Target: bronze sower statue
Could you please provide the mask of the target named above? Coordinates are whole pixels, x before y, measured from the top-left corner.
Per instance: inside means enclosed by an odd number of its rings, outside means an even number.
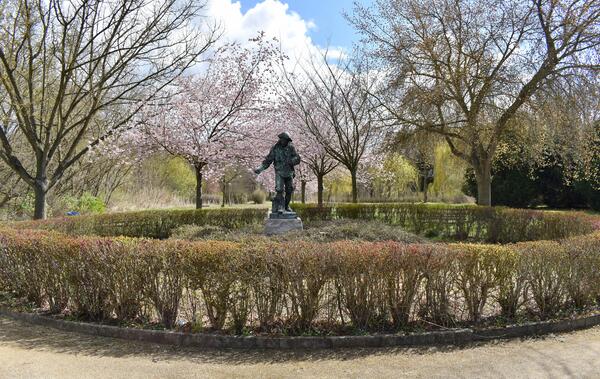
[[[292,194],[294,190],[293,181],[295,174],[294,166],[298,165],[301,161],[300,157],[297,153],[292,143],[292,138],[285,132],[278,135],[279,140],[272,148],[260,167],[253,171],[258,174],[267,169],[273,162],[275,170],[275,184],[276,196],[272,205],[272,212],[276,213],[293,212],[289,206]]]

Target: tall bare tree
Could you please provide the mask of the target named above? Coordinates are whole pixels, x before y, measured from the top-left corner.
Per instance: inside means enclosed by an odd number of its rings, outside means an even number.
[[[323,206],[324,178],[328,174],[338,167],[339,163],[331,158],[324,150],[312,154],[304,155],[303,159],[317,179],[317,202],[318,206]]]
[[[422,129],[442,136],[454,154],[469,163],[475,171],[478,189],[478,204],[491,205],[491,163],[499,143],[519,110],[527,104],[531,97],[549,78],[582,70],[599,70],[600,22],[600,0],[393,0],[377,0],[371,8],[355,4],[354,13],[348,17],[364,38],[365,46],[385,64],[389,79],[387,92],[376,95],[396,121],[404,127]]]
[[[369,93],[374,90],[376,82],[366,63],[355,60],[340,60],[333,64],[326,52],[316,60],[313,60],[303,68],[301,76],[305,77],[304,83],[294,80],[290,75],[286,76],[296,104],[307,130],[322,147],[325,153],[349,170],[352,181],[352,200],[356,203],[358,199],[357,173],[362,159],[374,141],[378,131],[379,119],[376,113],[376,108]],[[328,173],[336,167],[322,160],[323,167]]]
[[[10,170],[5,167],[0,167],[0,208],[1,208],[8,204],[11,200],[19,197],[23,195],[27,192],[27,187],[23,183],[20,177],[15,174],[14,171]]]
[[[311,92],[306,83],[302,84],[294,76],[286,75],[286,80],[282,82],[284,89],[281,98],[283,99],[284,105],[282,114],[286,117],[286,121],[291,124],[294,132],[295,139],[294,143],[298,150],[302,152],[302,161],[310,171],[317,178],[317,201],[319,206],[323,206],[324,177],[339,166],[339,162],[332,158],[323,147],[321,143],[314,136],[311,130],[323,130],[328,128],[327,123],[327,119],[320,115],[317,108],[318,102],[314,92]],[[305,193],[306,181],[302,181],[302,198],[304,203],[305,197]],[[300,164],[299,169],[304,167]]]
[[[67,170],[83,157],[90,149],[121,129],[135,122],[135,115],[141,105],[155,98],[157,92],[166,86],[199,58],[214,43],[218,30],[200,18],[205,3],[189,0],[123,0],[101,1],[77,0],[8,0],[0,3],[0,91],[4,96],[0,101],[0,114],[3,126],[0,130],[0,158],[32,188],[35,194],[35,219],[44,218],[46,213],[46,195],[61,179]],[[17,149],[11,141],[11,134],[20,134],[27,141],[25,149]],[[192,20],[204,23],[202,27],[193,27]]]

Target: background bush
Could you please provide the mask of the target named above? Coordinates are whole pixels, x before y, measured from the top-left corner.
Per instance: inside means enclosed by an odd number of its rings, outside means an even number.
[[[501,149],[496,156],[492,165],[492,205],[501,205],[513,207],[531,207],[541,205],[545,205],[552,208],[591,208],[600,211],[600,123],[591,134],[586,148],[588,157],[584,158],[579,154],[563,154],[547,149],[541,152],[540,159],[535,159],[530,154],[530,147],[528,142],[513,137],[510,141],[508,149]],[[472,168],[466,172],[463,190],[466,194],[476,197],[478,192],[475,177]]]
[[[259,189],[257,189],[252,192],[252,197],[251,195],[252,201],[256,204],[263,204],[266,200],[266,193],[263,191]]]

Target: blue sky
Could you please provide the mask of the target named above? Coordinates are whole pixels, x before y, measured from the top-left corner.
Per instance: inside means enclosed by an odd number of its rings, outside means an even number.
[[[352,11],[353,0],[287,0],[289,1],[281,1],[289,6],[289,10],[297,13],[304,19],[315,23],[317,26],[309,31],[309,35],[315,43],[323,47],[329,45],[351,48],[353,41],[358,39],[352,27],[342,15],[342,11]],[[241,0],[242,11],[246,12],[263,0]],[[369,1],[361,0],[362,5],[370,2]]]
[[[262,32],[269,38],[276,38],[280,43],[282,49],[290,58],[302,59],[321,51],[327,46],[330,58],[335,59],[346,55],[352,48],[353,42],[358,41],[358,36],[342,15],[343,11],[352,11],[353,5],[353,0],[208,0],[206,12],[207,16],[214,19],[223,30],[223,41],[235,41],[242,44],[257,36],[257,33]],[[362,4],[370,4],[373,0],[360,0]]]

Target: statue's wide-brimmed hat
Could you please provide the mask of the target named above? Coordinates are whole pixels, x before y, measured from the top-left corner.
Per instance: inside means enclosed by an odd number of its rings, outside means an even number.
[[[284,132],[278,135],[278,138],[283,139],[285,139],[291,142],[292,140],[290,136],[289,137],[288,133]]]

